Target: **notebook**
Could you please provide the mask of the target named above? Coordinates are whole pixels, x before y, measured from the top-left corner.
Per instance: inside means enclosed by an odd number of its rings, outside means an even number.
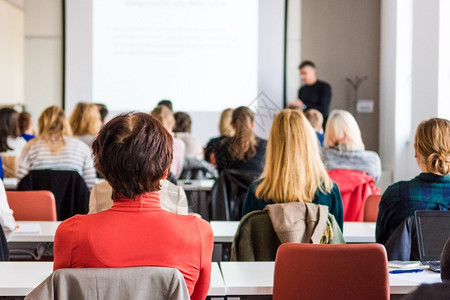
[[[450,211],[439,211],[416,211],[415,216],[419,253],[421,262],[425,265],[429,265],[431,270],[440,272],[440,256],[443,248],[450,234]]]

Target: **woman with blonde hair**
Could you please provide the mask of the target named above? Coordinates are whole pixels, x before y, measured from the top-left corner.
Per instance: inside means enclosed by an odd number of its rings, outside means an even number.
[[[324,147],[322,150],[322,158],[326,167],[328,170],[341,169],[346,169],[364,172],[373,177],[377,181],[381,174],[381,162],[377,153],[373,151],[367,151],[362,140],[360,129],[354,117],[348,112],[344,110],[333,110],[330,114],[326,126],[324,142]]]
[[[219,124],[219,128],[220,136],[215,138],[210,139],[207,144],[205,151],[205,160],[211,163],[216,167],[215,156],[215,150],[219,147],[221,143],[225,138],[234,136],[234,130],[231,124],[233,109],[229,108],[223,110],[220,116]]]
[[[235,109],[232,114],[231,125],[235,132],[234,136],[223,139],[219,146],[215,152],[215,159],[217,168],[219,171],[229,169],[248,171],[256,173],[260,173],[262,171],[264,163],[264,157],[266,149],[267,141],[258,137],[253,133],[254,123],[254,113],[247,107],[242,106]]]
[[[415,210],[450,210],[450,121],[446,119],[436,118],[432,118],[419,124],[415,137],[414,146],[416,162],[422,172],[410,181],[401,181],[393,184],[384,192],[379,205],[379,211],[377,220],[376,235],[376,242],[384,244],[399,225],[408,217],[414,215]]]
[[[70,125],[74,136],[85,143],[90,146],[94,138],[98,133],[100,129],[102,124],[100,114],[98,107],[94,104],[80,102],[76,106],[70,118]]]
[[[94,185],[95,181],[96,175],[91,156],[91,150],[86,144],[72,137],[72,132],[68,121],[62,109],[57,106],[51,106],[44,110],[38,120],[38,136],[30,141],[25,147],[19,159],[19,165],[17,178],[20,180],[24,177],[32,170],[41,170],[45,169],[56,170],[69,170],[78,172],[81,175],[89,189]]]
[[[267,147],[266,160],[264,170],[259,180],[250,185],[243,206],[243,215],[255,210],[261,210],[268,204],[294,202],[311,202],[317,204],[328,205],[330,214],[333,214],[341,229],[343,225],[343,207],[339,187],[329,178],[319,154],[319,146],[313,129],[301,111],[289,109],[285,109],[277,114],[272,125]]]

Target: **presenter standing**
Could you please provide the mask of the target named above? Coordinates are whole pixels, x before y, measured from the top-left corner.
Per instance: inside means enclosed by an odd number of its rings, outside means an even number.
[[[304,61],[300,64],[299,68],[301,79],[304,84],[299,90],[298,95],[298,99],[294,102],[288,105],[291,106],[302,108],[305,110],[311,109],[315,109],[321,112],[324,118],[324,124],[328,117],[329,107],[331,100],[331,86],[326,82],[317,79],[316,70],[315,64],[310,61]]]

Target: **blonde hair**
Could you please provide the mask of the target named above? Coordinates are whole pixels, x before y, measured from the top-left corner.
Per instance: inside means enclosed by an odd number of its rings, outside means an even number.
[[[233,111],[234,110],[230,108],[223,110],[220,117],[219,126],[219,131],[221,136],[232,137],[235,133],[234,129],[231,125]]]
[[[431,173],[436,173],[442,175],[446,175],[450,173],[450,121],[446,119],[436,118],[430,119],[420,123],[417,129],[415,137],[415,147],[418,155],[422,157],[425,163],[427,171]]]
[[[42,141],[47,144],[47,145],[52,152],[57,152],[62,149],[65,145],[64,136],[72,136],[72,132],[68,121],[63,110],[57,106],[50,106],[43,111],[38,120],[38,129],[39,134],[38,137],[32,140],[27,144],[30,144],[38,141]]]
[[[101,121],[100,114],[99,110],[95,104],[84,103],[80,102],[76,106],[70,118],[70,123],[73,135],[77,136],[86,135],[97,135],[100,129],[101,125]]]
[[[161,122],[165,129],[171,132],[176,123],[174,115],[172,111],[167,107],[163,105],[158,105],[151,113],[151,115]]]
[[[257,187],[255,193],[256,197],[268,201],[273,201],[277,203],[290,202],[309,202],[313,200],[315,193],[319,190],[323,193],[330,193],[333,186],[333,182],[329,177],[320,156],[319,149],[316,136],[313,129],[301,111],[289,109],[286,109],[279,112],[274,119],[270,133],[266,153],[266,160],[264,170],[261,176],[262,181]]]
[[[356,121],[352,115],[348,111],[342,110],[333,110],[330,115],[327,121],[324,140],[324,144],[325,148],[336,148],[340,151],[351,151],[364,150],[365,148],[362,139],[360,130],[358,125]]]
[[[254,113],[247,107],[242,106],[235,109],[232,114],[232,118],[231,123],[235,131],[235,135],[229,139],[228,152],[233,159],[236,159],[241,161],[245,161],[252,157],[256,155],[257,138],[253,132],[252,126],[253,128]]]
[[[322,130],[323,128],[322,129],[324,119],[322,113],[319,111],[315,109],[308,109],[304,114],[307,119],[310,123],[313,128],[318,131]]]

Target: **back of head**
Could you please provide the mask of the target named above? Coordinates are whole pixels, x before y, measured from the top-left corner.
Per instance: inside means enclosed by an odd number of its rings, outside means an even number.
[[[315,64],[311,61],[307,60],[304,61],[303,60],[299,66],[299,69],[301,69],[305,67],[311,67],[315,69],[316,68]]]
[[[230,137],[231,137],[235,134],[234,129],[231,125],[233,110],[234,109],[229,108],[224,110],[223,110],[220,117],[219,126],[219,131],[221,136]]]
[[[31,124],[31,115],[27,112],[21,112],[18,117],[18,124],[20,131],[21,134],[23,134],[30,128]]]
[[[191,132],[191,124],[192,122],[190,117],[187,113],[183,112],[178,112],[174,114],[175,120],[175,126],[173,131],[176,132]]]
[[[100,115],[100,118],[103,125],[105,122],[106,117],[109,111],[106,105],[101,103],[94,103],[99,111]]]
[[[70,123],[73,135],[79,136],[86,135],[96,135],[100,129],[101,123],[100,113],[97,106],[95,104],[85,103],[80,102],[76,106],[70,118]]]
[[[162,105],[158,105],[150,114],[154,117],[163,124],[163,125],[168,131],[172,131],[175,125],[175,120],[173,112],[166,106]]]
[[[267,201],[271,200],[278,203],[301,201],[308,202],[313,200],[314,195],[318,189],[324,192],[330,192],[332,187],[332,182],[328,176],[320,156],[319,147],[315,133],[302,112],[298,110],[285,109],[279,112],[276,116],[273,122],[268,142],[266,153],[266,161],[263,173],[261,174],[262,181],[258,186],[256,190],[256,196]]]
[[[449,237],[442,251],[441,256],[440,265],[441,263],[441,278],[442,282],[450,284],[450,237]]]
[[[170,109],[170,111],[173,111],[173,105],[171,101],[169,100],[160,100],[162,101],[158,102],[157,106],[161,106],[161,105],[166,107]]]
[[[64,136],[72,136],[72,132],[68,121],[63,110],[57,106],[50,106],[43,111],[38,120],[38,129],[39,135],[37,139],[33,139],[33,142],[38,140],[42,140],[46,142],[46,143],[52,151],[57,151],[61,149],[65,144],[64,140]]]
[[[415,137],[415,145],[417,153],[421,156],[425,163],[428,172],[442,175],[446,175],[450,173],[450,121],[446,119],[437,118],[434,118],[421,122],[418,126]]]
[[[254,113],[247,107],[242,106],[235,109],[232,114],[232,118],[231,123],[235,131],[235,135],[230,138],[230,142],[227,150],[231,157],[238,160],[245,161],[257,154],[256,153],[257,140],[255,134],[253,133],[253,129]]]
[[[164,128],[160,122],[150,115],[143,113],[131,113],[120,115],[114,118],[103,127],[94,141],[92,146],[95,166],[97,170],[110,184],[113,190],[113,199],[116,200],[122,195],[131,199],[136,199],[141,194],[159,190],[160,188],[160,181],[169,171],[172,159],[173,143],[170,133]]]
[[[20,136],[20,132],[18,124],[18,113],[14,109],[5,107],[0,109],[0,152],[5,152],[12,149],[7,145],[7,137],[15,138]]]
[[[358,125],[356,121],[352,115],[348,111],[342,110],[333,110],[330,114],[326,126],[324,142],[325,148],[336,148],[341,151],[351,151],[364,150],[365,148],[362,139],[360,130]]]
[[[317,131],[318,131],[322,130],[323,122],[323,116],[321,112],[315,109],[309,109],[304,112],[305,116],[310,123],[313,128]]]

